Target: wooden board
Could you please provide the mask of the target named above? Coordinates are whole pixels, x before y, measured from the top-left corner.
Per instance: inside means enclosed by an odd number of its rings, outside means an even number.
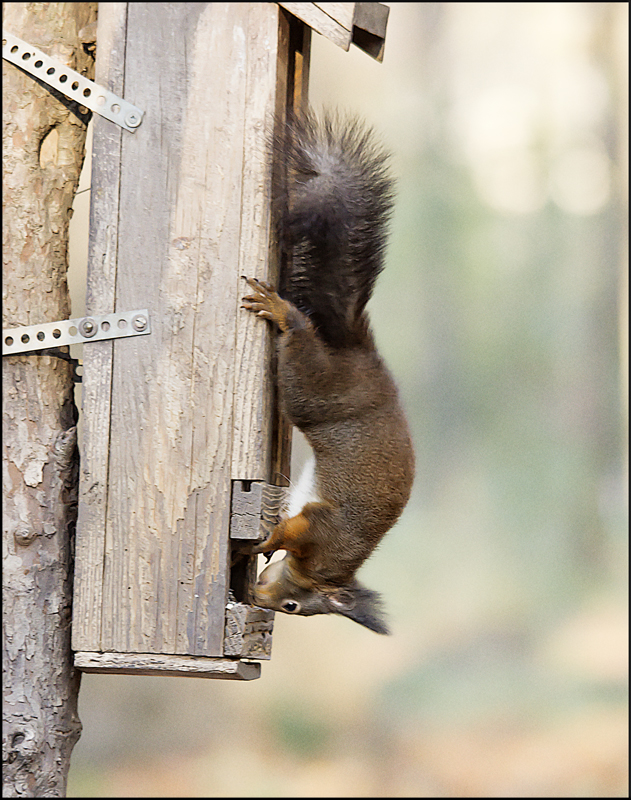
[[[238,308],[244,290],[241,274],[268,277],[270,165],[265,146],[277,102],[279,11],[276,3],[112,3],[99,6],[97,80],[144,110],[143,124],[132,135],[101,119],[95,123],[88,300],[87,313],[149,308],[152,335],[88,345],[84,349],[84,436],[77,545],[73,647],[80,651],[217,657],[223,654],[225,608],[228,594],[231,479],[270,481],[273,429],[269,329]]]
[[[281,2],[280,5],[296,17],[306,23],[311,28],[327,38],[343,49],[348,51],[352,38],[352,19],[354,12],[355,3],[321,4],[298,2]],[[338,19],[319,6],[338,6],[341,8],[329,11],[342,11],[342,20]]]
[[[77,652],[74,659],[75,667],[84,672],[107,672],[117,674],[153,675],[157,674],[175,677],[199,677],[240,680],[251,680],[260,677],[261,665],[257,663],[231,659],[209,658],[197,658],[189,656],[172,656],[149,653],[143,654]]]
[[[327,3],[281,2],[280,5],[311,28],[347,51],[352,43],[380,62],[383,60],[387,22],[390,8],[385,4],[374,2],[352,3]]]
[[[80,485],[75,557],[75,580],[73,606],[72,646],[75,650],[100,649],[106,513],[109,459],[109,443],[113,341],[91,342],[84,355],[82,388],[83,438],[80,467]],[[86,315],[115,312],[115,289],[118,234],[118,201],[120,181],[120,147],[123,133],[122,129],[95,114],[93,119],[92,182],[86,309]],[[98,46],[94,80],[119,96],[124,95],[124,62],[127,3],[108,3],[101,7],[98,17]]]

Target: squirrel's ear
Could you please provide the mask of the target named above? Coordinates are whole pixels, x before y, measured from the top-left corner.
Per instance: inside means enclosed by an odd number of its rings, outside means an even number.
[[[345,616],[377,633],[386,635],[391,633],[385,623],[383,612],[381,608],[381,599],[378,593],[357,585],[349,586],[338,589],[328,597],[334,612]]]

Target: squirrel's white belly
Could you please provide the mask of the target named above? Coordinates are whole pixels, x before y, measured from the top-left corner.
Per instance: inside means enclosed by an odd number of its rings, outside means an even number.
[[[320,498],[317,490],[315,470],[315,458],[312,456],[305,464],[297,482],[291,485],[287,500],[286,512],[289,518],[299,514],[305,503],[314,502],[318,502]]]

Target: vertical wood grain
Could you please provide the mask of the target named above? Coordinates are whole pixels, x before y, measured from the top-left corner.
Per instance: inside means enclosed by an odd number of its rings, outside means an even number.
[[[111,340],[86,345],[83,356],[82,405],[84,420],[76,542],[72,644],[75,650],[101,649],[101,622],[109,451],[111,384],[113,346]],[[86,314],[102,314],[114,312],[116,267],[118,240],[118,204],[122,129],[110,122],[94,114],[92,183]],[[124,65],[127,10],[127,3],[106,3],[99,6],[97,35],[98,41],[95,81],[120,96],[124,95]]]
[[[98,50],[109,57],[100,80],[145,111],[142,125],[131,135],[104,121],[95,131],[95,185],[92,212],[89,312],[149,308],[152,334],[86,347],[85,428],[85,475],[82,480],[76,650],[222,656],[229,577],[229,534],[231,477],[269,479],[272,441],[272,382],[269,373],[270,333],[239,308],[243,287],[240,274],[268,275],[270,228],[270,163],[266,144],[278,101],[276,75],[279,64],[279,9],[274,3],[133,3],[102,5]],[[128,10],[113,26],[112,6]],[[107,24],[118,32],[118,38],[107,33]]]
[[[251,43],[248,38],[248,20],[252,3],[209,4],[197,27],[194,52],[196,60],[189,90],[190,101],[181,172],[195,182],[200,173],[206,175],[201,197],[194,198],[192,186],[179,197],[175,234],[190,215],[190,207],[199,208],[200,253],[198,263],[197,306],[194,327],[194,346],[192,362],[192,403],[194,427],[192,431],[191,497],[196,501],[188,507],[184,518],[187,531],[192,531],[193,582],[184,594],[187,604],[178,608],[178,646],[193,654],[220,655],[223,651],[223,631],[229,579],[230,468],[232,451],[234,376],[234,346],[236,331],[237,273],[244,185],[251,178],[243,173],[243,151],[245,134],[246,74]],[[206,150],[200,149],[197,132],[201,130]]]
[[[175,652],[178,566],[178,520],[184,517],[189,492],[193,417],[192,398],[192,359],[200,244],[197,209],[191,205],[185,227],[173,235],[172,223],[179,196],[190,190],[196,206],[204,192],[204,170],[192,181],[181,173],[182,145],[189,86],[190,38],[207,4],[129,4],[125,92],[146,114],[136,135],[123,138],[120,199],[119,258],[116,291],[116,309],[148,307],[152,321],[152,334],[138,347],[130,340],[117,342],[113,375],[109,489],[104,587],[104,649],[122,652]],[[189,532],[182,530],[183,548],[193,550]],[[207,152],[203,135],[197,131],[201,153]]]
[[[278,260],[270,257],[270,219],[272,163],[270,148],[270,136],[275,120],[277,93],[277,64],[279,59],[286,64],[287,56],[287,36],[279,35],[279,13],[276,4],[252,4],[248,22],[248,58],[246,80],[248,102],[245,109],[245,134],[243,154],[243,171],[248,177],[244,183],[242,229],[239,257],[236,346],[232,475],[235,480],[270,481],[270,466],[273,417],[273,381],[269,366],[272,353],[271,328],[238,307],[242,296],[249,290],[241,276],[253,276],[276,283],[278,279]]]

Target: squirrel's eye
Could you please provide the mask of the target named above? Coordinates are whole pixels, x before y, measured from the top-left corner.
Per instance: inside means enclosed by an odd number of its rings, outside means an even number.
[[[300,604],[294,601],[287,600],[281,604],[282,610],[288,613],[296,613],[300,611]]]

